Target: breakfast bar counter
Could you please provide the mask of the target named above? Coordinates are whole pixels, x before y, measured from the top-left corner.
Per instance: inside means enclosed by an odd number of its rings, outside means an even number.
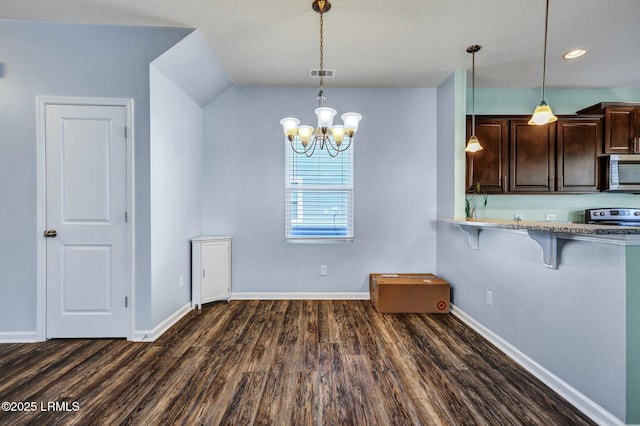
[[[521,230],[529,230],[571,234],[597,235],[601,236],[614,235],[640,235],[640,227],[630,226],[621,226],[599,225],[565,222],[543,221],[522,221],[498,219],[471,219],[441,218],[440,221],[461,225],[478,227],[479,228],[491,228]]]
[[[519,232],[526,233],[541,246],[543,253],[543,261],[546,267],[557,269],[558,265],[558,239],[581,240],[612,244],[640,246],[640,227],[630,226],[622,226],[600,225],[564,222],[511,220],[497,219],[472,219],[440,218],[439,221],[450,223],[457,226],[468,235],[470,248],[477,250],[480,243],[480,230],[489,230]]]

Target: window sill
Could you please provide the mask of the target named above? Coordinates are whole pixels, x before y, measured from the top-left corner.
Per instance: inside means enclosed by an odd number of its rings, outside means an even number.
[[[334,244],[349,243],[353,243],[353,238],[340,237],[338,238],[286,238],[286,243],[299,244]]]

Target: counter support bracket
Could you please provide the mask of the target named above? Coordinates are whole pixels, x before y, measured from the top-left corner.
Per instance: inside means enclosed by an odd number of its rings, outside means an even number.
[[[469,244],[472,249],[478,250],[479,246],[479,234],[480,228],[476,226],[467,225],[459,224],[460,229],[464,231],[468,235],[469,239]]]
[[[543,261],[545,266],[552,269],[558,269],[558,259],[557,236],[555,232],[541,231],[528,230],[528,235],[540,245],[543,251]]]

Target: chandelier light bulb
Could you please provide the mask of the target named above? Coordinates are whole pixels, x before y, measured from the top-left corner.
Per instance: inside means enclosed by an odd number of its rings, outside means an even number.
[[[334,125],[331,129],[331,133],[333,137],[334,141],[337,146],[340,146],[345,136],[345,127],[342,125]]]
[[[318,120],[318,125],[317,127],[322,129],[329,128],[333,125],[333,119],[337,112],[335,109],[327,107],[320,107],[315,110]]]
[[[293,141],[293,140],[297,133],[300,122],[297,118],[287,117],[288,118],[283,118],[280,122],[283,127],[284,133],[289,141]]]
[[[349,112],[342,114],[341,119],[343,120],[344,126],[350,134],[351,137],[358,129],[358,125],[362,117],[359,113],[352,112]]]
[[[298,135],[302,144],[306,147],[311,138],[313,134],[315,129],[311,126],[305,125],[298,127]]]

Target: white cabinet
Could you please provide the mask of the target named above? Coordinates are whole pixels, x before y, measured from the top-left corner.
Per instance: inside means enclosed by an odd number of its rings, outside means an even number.
[[[201,308],[202,304],[218,300],[229,300],[231,291],[231,237],[227,236],[201,236],[192,239],[192,308]]]

